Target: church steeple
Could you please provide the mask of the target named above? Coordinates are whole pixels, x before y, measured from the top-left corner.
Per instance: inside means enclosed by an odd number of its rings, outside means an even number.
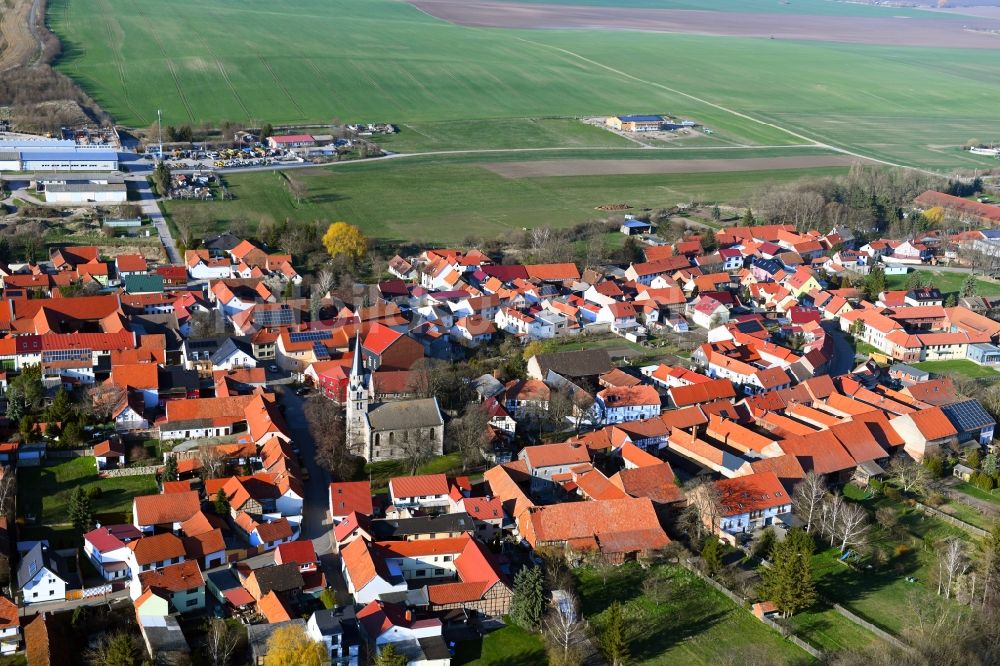
[[[346,422],[346,434],[348,448],[354,453],[369,457],[365,444],[365,423],[369,407],[370,399],[367,378],[367,372],[362,362],[360,327],[355,342],[354,357],[347,387]]]

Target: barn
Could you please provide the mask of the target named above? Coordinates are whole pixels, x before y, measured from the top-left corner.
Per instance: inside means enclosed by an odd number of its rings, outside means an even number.
[[[663,124],[663,120],[662,116],[656,115],[628,115],[624,116],[616,116],[608,118],[606,122],[607,126],[618,131],[633,132],[639,132],[658,131],[662,129]]]

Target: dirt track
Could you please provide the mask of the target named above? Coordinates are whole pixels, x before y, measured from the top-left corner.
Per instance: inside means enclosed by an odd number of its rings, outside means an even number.
[[[37,60],[40,50],[40,43],[32,28],[36,19],[37,5],[36,0],[14,0],[12,7],[3,9],[0,13],[0,44],[5,44],[0,50],[0,71],[31,64]]]
[[[829,167],[848,167],[860,161],[855,157],[839,155],[817,155],[761,158],[721,159],[677,159],[671,160],[636,159],[600,160],[580,159],[485,163],[481,165],[503,177],[513,179],[564,176],[591,176],[669,174],[709,172],[723,172],[756,171]]]
[[[749,13],[532,4],[528,5],[487,0],[410,0],[411,4],[430,15],[459,25],[521,29],[596,29],[698,34],[717,36],[732,36],[904,46],[986,49],[1000,49],[1000,34],[989,34],[984,30],[1000,30],[1000,20],[968,17],[968,21],[901,18],[872,18],[783,14]]]

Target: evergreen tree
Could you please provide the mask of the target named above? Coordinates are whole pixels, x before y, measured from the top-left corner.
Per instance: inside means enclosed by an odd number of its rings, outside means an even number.
[[[879,267],[872,269],[864,279],[863,290],[866,298],[871,301],[877,299],[878,295],[886,290],[886,280],[884,270]]]
[[[751,227],[756,225],[757,223],[756,219],[753,214],[751,209],[748,207],[743,216],[740,223],[740,226],[747,227]]]
[[[943,303],[944,307],[954,307],[958,305],[958,298],[955,293],[951,293],[945,298]]]
[[[52,421],[65,421],[71,416],[73,409],[73,403],[69,393],[60,387],[55,396],[51,405],[48,410],[47,420]]]
[[[721,221],[721,210],[717,204],[713,206],[711,213],[713,220],[717,222]]]
[[[223,489],[219,488],[213,501],[216,514],[220,516],[228,516],[230,513],[230,505]]]
[[[783,541],[776,543],[772,551],[772,567],[761,569],[763,595],[775,604],[780,611],[787,617],[812,606],[817,598],[811,567],[811,558],[814,548],[812,536],[797,528],[789,531]]]
[[[513,622],[524,629],[531,631],[538,629],[541,624],[545,609],[545,593],[542,569],[536,567],[527,567],[520,570],[515,577],[513,595],[510,610],[510,616]]]
[[[90,530],[93,523],[93,515],[90,500],[82,486],[77,486],[72,492],[69,499],[68,512],[71,521],[76,531],[81,534]]]
[[[373,660],[373,666],[406,666],[408,662],[406,656],[398,652],[393,643],[387,643],[382,646]]]
[[[963,282],[960,293],[962,297],[972,297],[976,295],[977,286],[977,280],[975,276],[970,273]]]
[[[612,666],[623,666],[629,658],[627,627],[624,607],[619,601],[615,601],[608,607],[606,619],[598,637],[598,646],[601,653]]]
[[[176,481],[178,478],[178,466],[176,456],[170,455],[165,459],[163,478],[164,481]]]
[[[722,568],[722,544],[714,537],[711,536],[706,539],[701,552],[701,556],[705,566],[706,572],[711,577]]]
[[[713,251],[717,246],[717,242],[716,237],[713,231],[710,229],[701,234],[700,241],[703,249],[707,252]]]

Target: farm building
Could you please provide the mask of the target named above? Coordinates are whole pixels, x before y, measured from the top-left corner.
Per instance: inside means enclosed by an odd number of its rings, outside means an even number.
[[[117,152],[99,145],[80,145],[68,140],[41,138],[16,138],[0,140],[0,172],[7,171],[110,171],[117,170],[119,165]]]
[[[996,225],[1000,224],[1000,206],[996,206],[977,202],[939,192],[928,190],[917,197],[914,202],[922,208],[927,209],[935,207],[940,207],[964,221],[969,221],[983,224]]]
[[[304,134],[302,135],[290,135],[272,136],[268,138],[268,144],[271,149],[289,149],[315,146],[316,142],[313,136]]]
[[[609,117],[606,121],[606,125],[611,128],[619,131],[634,132],[657,131],[662,130],[663,118],[658,115],[628,115]]]
[[[621,226],[619,232],[628,235],[639,235],[649,233],[652,231],[652,226],[650,223],[635,219],[626,219]]]
[[[46,202],[70,205],[78,205],[92,203],[124,203],[127,199],[126,187],[123,179],[120,175],[98,174],[54,174],[50,176],[35,178],[36,188],[44,192]]]

